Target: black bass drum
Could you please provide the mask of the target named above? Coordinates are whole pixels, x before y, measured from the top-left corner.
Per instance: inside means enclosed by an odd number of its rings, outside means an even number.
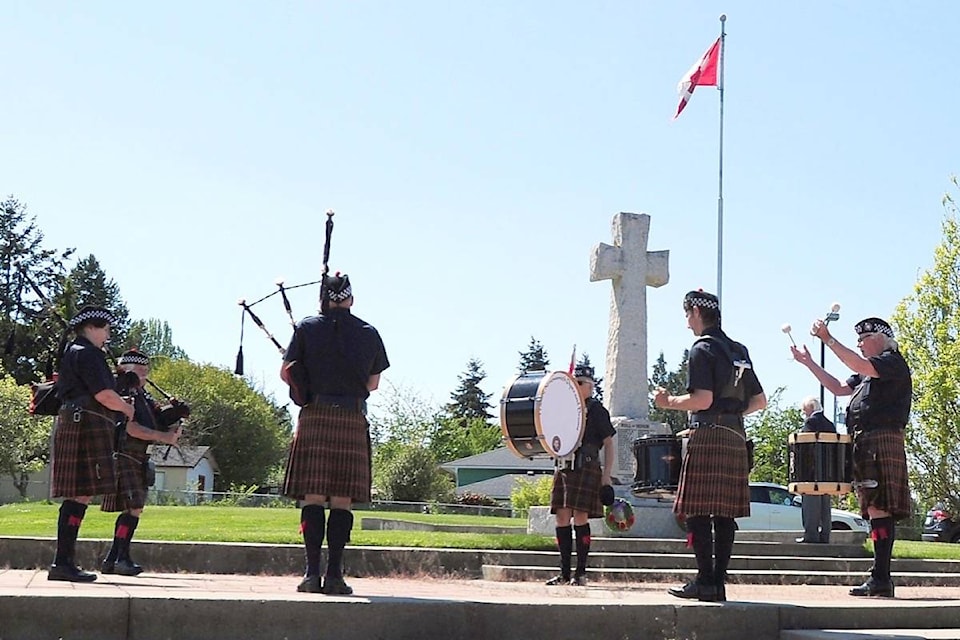
[[[561,458],[572,454],[580,446],[585,425],[584,404],[577,389],[576,380],[566,372],[529,371],[515,377],[504,390],[501,400],[500,413],[501,428],[505,443],[510,450],[519,457],[532,457],[546,455]]]

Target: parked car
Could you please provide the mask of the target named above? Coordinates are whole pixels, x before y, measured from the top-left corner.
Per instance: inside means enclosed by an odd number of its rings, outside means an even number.
[[[954,518],[945,510],[944,505],[938,503],[931,509],[927,512],[923,526],[921,537],[923,541],[934,542],[960,543],[960,520]]]
[[[789,492],[787,487],[773,483],[750,482],[751,516],[736,519],[739,530],[803,531],[801,505],[802,497]],[[856,513],[833,508],[831,512],[831,530],[869,531],[869,522]]]

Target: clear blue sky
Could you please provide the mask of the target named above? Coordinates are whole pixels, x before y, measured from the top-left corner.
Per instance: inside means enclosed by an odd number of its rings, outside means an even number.
[[[25,202],[45,233],[47,246],[94,254],[120,287],[133,318],[165,318],[192,359],[232,368],[241,325],[237,298],[255,299],[272,291],[278,276],[295,285],[319,277],[326,209],[337,211],[330,266],[352,275],[357,313],[380,329],[392,363],[384,381],[444,404],[470,358],[483,361],[487,389],[498,401],[532,335],[544,344],[556,368],[564,368],[574,342],[599,365],[605,359],[610,283],[589,283],[589,253],[597,242],[610,242],[610,220],[618,211],[645,212],[652,216],[649,250],[670,249],[670,283],[648,292],[650,364],[662,350],[672,368],[692,341],[680,305],[687,289],[715,289],[719,93],[700,87],[680,119],[672,123],[678,80],[719,34],[719,14],[727,13],[725,118],[723,315],[726,331],[749,346],[765,388],[786,387],[785,402],[819,391],[811,375],[790,360],[784,322],[817,351],[806,329],[836,301],[842,304],[837,337],[852,345],[852,323],[870,315],[888,317],[933,259],[951,175],[960,171],[955,44],[960,5],[953,2],[625,2],[523,1],[90,3],[6,1],[0,5],[0,69],[5,95],[0,104],[0,192]],[[275,378],[281,359],[251,322],[246,323],[246,372],[268,391],[286,395]],[[255,307],[283,344],[291,335],[278,300]],[[315,311],[315,287],[293,298],[298,318]],[[830,355],[827,369],[847,375]]]

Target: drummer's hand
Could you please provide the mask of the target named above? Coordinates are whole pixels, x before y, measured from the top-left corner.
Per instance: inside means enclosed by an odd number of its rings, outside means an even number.
[[[811,335],[820,338],[823,342],[827,342],[831,338],[826,322],[821,319],[817,319],[813,324],[811,328]]]
[[[812,358],[810,353],[806,346],[807,345],[803,345],[803,349],[801,352],[796,346],[791,346],[790,349],[793,356],[796,361],[802,363],[800,364],[808,365],[812,362]]]
[[[668,404],[669,394],[665,388],[661,387],[657,387],[654,392],[653,396],[653,400],[656,407],[661,408],[668,408]]]
[[[612,479],[610,473],[604,472],[602,475],[601,486],[612,486]]]

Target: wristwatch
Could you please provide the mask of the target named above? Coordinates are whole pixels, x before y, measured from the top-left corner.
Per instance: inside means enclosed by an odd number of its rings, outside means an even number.
[[[836,342],[836,340],[835,339],[831,337],[826,343],[828,347],[833,347]]]

